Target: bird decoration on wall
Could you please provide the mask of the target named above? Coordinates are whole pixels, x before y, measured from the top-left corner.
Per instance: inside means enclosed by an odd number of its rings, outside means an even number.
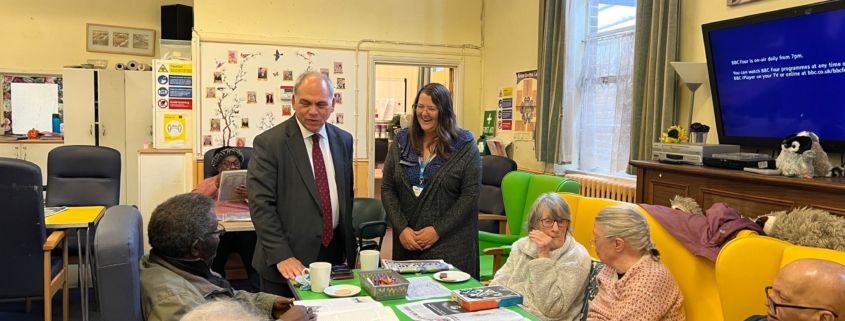
[[[216,66],[215,69],[221,68],[222,67],[224,63],[216,59],[214,59],[215,61]]]
[[[315,56],[315,53],[308,51],[307,50],[307,54],[309,58]]]
[[[279,75],[279,72],[277,71],[275,72],[273,72],[273,76],[276,77],[280,76]]]
[[[275,52],[275,54],[273,56],[275,57],[275,61],[278,61],[280,57],[284,55],[284,54],[279,52],[278,48]]]

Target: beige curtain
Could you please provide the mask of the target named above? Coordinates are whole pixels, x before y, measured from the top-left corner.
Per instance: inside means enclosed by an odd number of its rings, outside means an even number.
[[[549,164],[557,164],[561,162],[559,157],[560,151],[561,123],[563,106],[565,69],[565,54],[566,0],[540,0],[538,70],[538,107],[537,126],[535,134],[535,152],[537,160]]]
[[[633,91],[633,103],[631,133],[631,160],[651,159],[652,143],[657,141],[661,132],[676,122],[676,72],[669,66],[669,62],[678,61],[680,0],[654,0],[650,1],[638,1],[637,5],[635,47]],[[635,174],[634,169],[629,167],[629,174]]]

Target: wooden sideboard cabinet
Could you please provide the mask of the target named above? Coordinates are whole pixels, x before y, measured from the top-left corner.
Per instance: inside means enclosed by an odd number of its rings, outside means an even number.
[[[660,163],[656,161],[631,161],[629,164],[637,168],[637,193],[636,202],[649,204],[669,206],[671,199],[678,195],[694,198],[705,211],[715,203],[724,202],[747,217],[755,217],[775,211],[790,210],[799,207],[809,206],[840,215],[845,215],[845,177],[829,178],[823,177],[811,179],[757,174],[743,171],[692,165],[680,165]]]

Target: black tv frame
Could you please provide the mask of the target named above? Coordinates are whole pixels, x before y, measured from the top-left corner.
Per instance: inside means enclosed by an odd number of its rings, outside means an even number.
[[[710,38],[710,32],[756,24],[838,10],[845,10],[845,1],[837,0],[832,0],[799,6],[763,13],[703,24],[702,29],[708,72],[712,99],[718,137],[720,144],[728,144],[739,145],[744,147],[771,148],[779,151],[783,138],[748,137],[744,136],[725,136],[722,121],[720,98],[716,81]],[[826,152],[845,153],[845,140],[830,140],[820,136],[820,144]]]

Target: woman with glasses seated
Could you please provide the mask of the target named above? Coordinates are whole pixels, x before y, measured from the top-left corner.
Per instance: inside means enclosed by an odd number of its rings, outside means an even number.
[[[683,306],[683,297],[678,286],[671,273],[659,260],[659,253],[650,237],[650,227],[641,212],[629,206],[611,206],[603,209],[597,214],[593,231],[594,237],[591,241],[600,260],[606,265],[596,278],[599,290],[597,296],[589,305],[588,320],[592,321],[597,320],[685,320],[685,312]]]
[[[235,188],[235,194],[242,200],[221,202],[218,201],[219,186],[222,172],[232,170],[240,170],[244,157],[240,150],[233,147],[225,146],[215,150],[211,163],[212,167],[218,169],[218,174],[201,182],[192,192],[210,196],[216,203],[215,210],[216,214],[235,213],[249,213],[249,206],[247,202],[247,189],[244,184]],[[225,268],[230,253],[235,252],[239,254],[243,262],[244,267],[250,280],[253,291],[259,291],[258,277],[255,270],[251,265],[257,239],[255,231],[242,231],[244,232],[229,233],[221,236],[217,251],[217,255],[212,264],[211,269],[225,278],[226,277]]]
[[[530,210],[526,228],[529,232],[528,236],[518,240],[513,244],[508,260],[495,275],[490,285],[502,285],[523,294],[523,307],[534,315],[544,320],[579,320],[591,266],[591,259],[586,249],[572,238],[570,226],[571,220],[571,209],[559,194],[549,193],[540,196]]]

